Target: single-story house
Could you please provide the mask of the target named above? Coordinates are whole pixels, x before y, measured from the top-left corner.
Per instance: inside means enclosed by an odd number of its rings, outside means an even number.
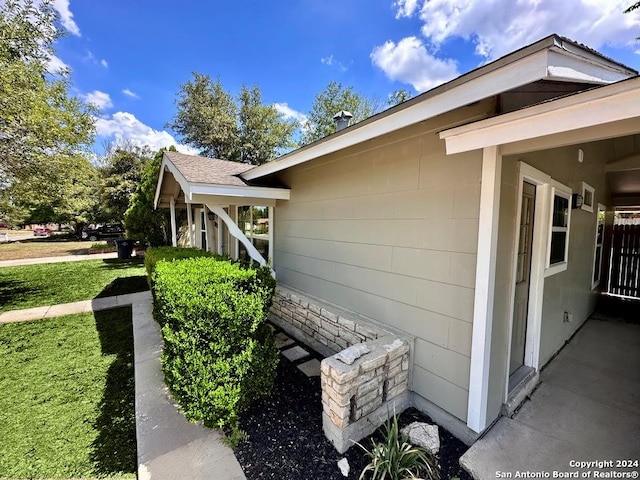
[[[348,439],[366,435],[364,424],[381,420],[389,411],[389,405],[417,407],[469,444],[502,415],[513,410],[538,382],[538,373],[592,313],[608,262],[607,228],[612,224],[614,206],[640,205],[640,78],[638,72],[564,37],[552,35],[334,134],[258,167],[166,151],[156,192],[156,207],[187,209],[191,245],[234,256],[247,256],[263,264],[269,260],[280,284],[271,319],[291,334],[330,356],[364,342],[370,351],[350,365],[330,358],[323,362],[322,376],[325,431],[340,451],[349,447]],[[253,205],[268,209],[268,230],[259,241],[236,220]]]

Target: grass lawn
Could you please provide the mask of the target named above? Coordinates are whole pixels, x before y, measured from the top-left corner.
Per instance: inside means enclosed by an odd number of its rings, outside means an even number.
[[[0,452],[0,478],[134,478],[137,464],[135,432],[133,348],[133,336],[130,306],[115,309],[30,322],[0,325]]]
[[[18,242],[0,243],[0,260],[12,260],[34,258],[71,255],[86,254],[91,244],[90,242],[74,241],[67,241],[51,237],[49,238],[35,238]]]
[[[113,260],[95,260],[18,266],[0,268],[0,312],[93,299],[99,296],[107,296],[146,290],[147,286],[144,267],[140,259],[126,260]]]

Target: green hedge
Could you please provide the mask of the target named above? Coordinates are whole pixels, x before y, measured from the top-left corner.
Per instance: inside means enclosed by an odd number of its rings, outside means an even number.
[[[144,262],[150,286],[152,288],[152,273],[157,263],[161,261],[171,261],[190,258],[211,257],[212,253],[194,248],[170,247],[162,247],[150,248],[146,250]]]
[[[278,358],[271,327],[265,322],[276,286],[268,268],[244,268],[227,260],[212,258],[192,258],[173,262],[156,262],[152,277],[155,299],[154,314],[161,326],[164,343],[162,365],[166,382],[188,419],[203,422],[206,426],[230,429],[234,434],[238,434],[238,415],[254,401],[270,392],[275,376]]]

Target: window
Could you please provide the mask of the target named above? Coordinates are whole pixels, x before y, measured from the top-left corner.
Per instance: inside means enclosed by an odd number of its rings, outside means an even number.
[[[200,245],[203,250],[208,251],[208,242],[207,227],[206,208],[200,210]]]
[[[262,256],[263,258],[268,259],[269,255],[269,228],[268,207],[264,206],[238,206],[238,213],[237,222],[238,226]],[[250,257],[243,244],[239,241],[239,258],[249,261]]]
[[[571,190],[566,186],[553,182],[551,212],[548,246],[548,252],[546,276],[561,272],[567,269],[571,207]]]
[[[602,258],[603,244],[606,208],[603,204],[598,204],[595,238],[595,244],[593,266],[592,289],[595,289],[600,283],[601,278]]]
[[[583,197],[583,203],[580,209],[590,212],[594,212],[595,193],[595,189],[589,185],[582,181],[582,186],[581,193]]]

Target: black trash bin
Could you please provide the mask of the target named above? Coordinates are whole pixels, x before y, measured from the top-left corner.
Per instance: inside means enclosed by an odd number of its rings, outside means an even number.
[[[134,242],[130,240],[122,239],[117,239],[116,241],[118,253],[118,259],[131,259],[132,253]]]

